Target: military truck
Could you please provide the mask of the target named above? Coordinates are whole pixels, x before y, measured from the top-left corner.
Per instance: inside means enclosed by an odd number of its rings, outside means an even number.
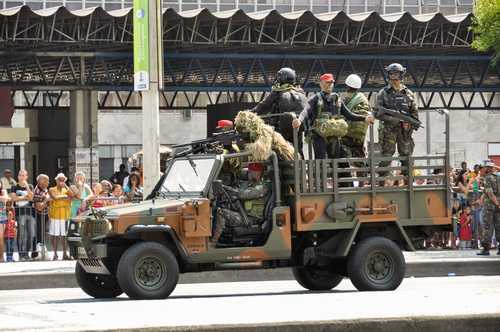
[[[272,189],[267,197],[262,219],[243,227],[225,228],[220,242],[212,241],[217,206],[232,198],[219,184],[226,179],[226,162],[237,160],[240,174],[233,181],[244,181],[249,154],[245,152],[228,154],[212,153],[185,154],[170,161],[166,171],[149,197],[141,203],[120,205],[91,211],[70,221],[68,237],[71,253],[76,259],[76,280],[83,291],[94,298],[112,298],[124,293],[133,299],[160,299],[168,297],[176,286],[180,273],[193,273],[218,270],[243,269],[291,268],[298,283],[304,288],[314,291],[334,289],[344,278],[348,278],[359,291],[387,291],[397,289],[405,276],[405,260],[401,250],[414,251],[416,245],[436,231],[449,230],[451,222],[450,207],[449,158],[449,128],[447,112],[443,112],[446,119],[446,152],[442,155],[383,158],[374,154],[372,129],[370,129],[370,158],[357,158],[317,160],[300,160],[296,153],[294,161],[280,161],[274,153],[265,163],[264,181],[269,181]],[[378,167],[381,160],[394,161],[391,167]],[[377,176],[379,171],[391,171],[394,175],[383,177]],[[415,176],[417,169],[426,170],[428,175]],[[363,162],[367,167],[351,167],[353,162]],[[442,174],[433,174],[430,170],[442,169]],[[407,166],[395,166],[403,160],[407,161]],[[363,172],[364,178],[356,177],[356,172]],[[399,185],[390,184],[395,181],[400,181]]]

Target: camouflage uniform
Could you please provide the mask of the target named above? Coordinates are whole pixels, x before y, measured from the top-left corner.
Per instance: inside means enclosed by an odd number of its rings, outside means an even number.
[[[487,194],[491,193],[496,196],[497,199],[500,203],[500,174],[491,173],[485,176],[484,191],[485,195],[484,200],[484,204],[482,212],[483,224],[481,235],[481,244],[486,250],[490,250],[492,235],[493,237],[493,229],[495,229],[495,235],[498,243],[500,244],[500,208],[496,206]]]
[[[252,110],[259,115],[285,113],[294,113],[298,116],[305,106],[307,101],[304,91],[292,84],[286,83],[273,85],[271,93]],[[282,116],[271,124],[275,125],[278,129],[278,132],[289,142],[293,144],[293,129],[291,124],[294,119],[290,116]],[[299,152],[302,156],[302,143],[303,129],[300,129],[298,137],[298,144]]]
[[[244,209],[250,224],[255,224],[263,220],[267,194],[270,192],[269,184],[265,182],[260,182],[253,184],[249,184],[247,188],[238,190],[238,197],[243,203]],[[247,225],[243,217],[239,212],[224,208],[217,208],[217,219],[213,237],[213,241],[217,242],[226,227],[246,227]]]
[[[365,116],[353,113],[341,103],[338,94],[335,93],[327,94],[320,92],[310,97],[305,108],[301,113],[299,117],[300,122],[302,123],[306,120],[313,126],[319,115],[323,114],[328,114],[332,117],[343,117],[348,120],[353,121],[365,121]],[[345,157],[345,151],[342,145],[342,141],[340,137],[332,137],[327,140],[319,135],[313,130],[312,137],[315,159],[337,158],[341,158]]]
[[[399,156],[403,157],[412,155],[415,145],[412,136],[413,130],[418,128],[404,129],[401,121],[385,115],[377,116],[377,111],[374,116],[380,120],[379,133],[379,141],[381,145],[381,149],[383,157],[392,157],[396,151],[396,144]],[[413,117],[418,119],[418,110],[413,92],[403,85],[401,91],[396,91],[390,85],[380,90],[377,96],[376,106],[376,112],[381,106],[389,109],[398,110],[405,109]],[[379,167],[388,167],[391,161],[381,161]],[[388,171],[379,172],[379,176],[387,176]],[[402,160],[402,166],[406,166],[407,162]],[[406,175],[408,171],[404,171],[403,174]]]
[[[348,158],[366,158],[366,152],[364,142],[368,126],[368,122],[359,122],[349,121],[348,123],[349,127],[348,132],[345,137],[342,138],[346,153]],[[350,97],[345,97],[344,102],[353,113],[360,114],[366,116],[372,111],[368,100],[362,92],[357,92]],[[362,162],[354,162],[352,166],[359,167],[366,167],[366,164]],[[366,177],[366,172],[358,172],[357,177]]]

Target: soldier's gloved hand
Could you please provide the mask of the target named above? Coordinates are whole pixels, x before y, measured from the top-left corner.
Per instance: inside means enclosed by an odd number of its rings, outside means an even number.
[[[301,122],[300,120],[296,118],[297,119],[294,119],[292,123],[292,127],[296,129],[300,127],[301,126]]]
[[[370,114],[366,116],[365,121],[370,124],[374,124],[375,119],[373,115]]]

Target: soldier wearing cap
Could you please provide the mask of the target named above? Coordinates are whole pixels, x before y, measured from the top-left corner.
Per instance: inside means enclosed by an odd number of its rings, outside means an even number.
[[[493,234],[493,230],[494,228],[497,242],[500,244],[500,174],[494,172],[495,164],[490,160],[485,160],[482,165],[485,169],[484,188],[484,203],[482,215],[483,221],[483,226],[481,236],[481,242],[483,249],[477,254],[479,255],[488,256],[491,245],[491,241]],[[497,254],[500,255],[500,245]]]
[[[347,90],[343,101],[350,110],[354,113],[367,116],[371,114],[371,107],[367,97],[363,92],[359,91],[362,85],[362,80],[357,74],[352,74],[347,77],[345,82]],[[366,156],[365,144],[364,144],[368,126],[368,122],[356,121],[348,121],[348,131],[346,135],[343,139],[343,143],[346,149],[347,157],[352,158],[365,158]],[[352,164],[356,167],[366,167],[366,164],[362,162],[355,162]],[[358,172],[357,177],[366,177],[366,172]],[[361,181],[359,186],[363,186],[363,181]]]
[[[287,115],[287,113],[294,113],[297,117],[305,107],[307,100],[304,91],[296,85],[296,74],[294,70],[287,67],[283,67],[277,72],[276,82],[272,87],[272,92],[251,110],[259,115],[271,114],[283,114],[277,122],[278,128],[278,132],[288,141],[293,143],[293,133],[291,124],[293,119],[293,115]],[[302,156],[302,142],[303,130],[300,130],[298,144],[299,152]]]
[[[365,121],[369,123],[373,123],[374,118],[370,115],[362,115],[351,112],[342,102],[338,94],[332,92],[334,81],[334,76],[330,73],[325,73],[320,78],[320,85],[321,91],[310,97],[305,107],[300,114],[298,119],[293,120],[293,126],[297,129],[306,119],[312,126],[312,137],[315,159],[340,158],[345,156],[343,149],[341,137],[345,136],[348,128],[347,124],[343,118],[352,121]]]
[[[413,92],[402,83],[407,68],[398,63],[394,63],[387,66],[385,69],[386,74],[389,81],[389,85],[380,90],[377,96],[375,108],[375,117],[380,120],[379,133],[379,141],[383,157],[392,157],[396,150],[396,145],[400,157],[404,157],[412,155],[415,145],[412,137],[413,131],[419,129],[412,126],[410,123],[404,122],[394,117],[385,115],[381,111],[381,107],[406,113],[418,120],[418,109]],[[379,167],[386,167],[390,165],[390,161],[381,161]],[[388,171],[378,173],[382,176],[388,176]],[[402,161],[402,166],[406,165],[407,161]],[[404,175],[408,174],[407,171],[403,171]]]
[[[270,183],[263,181],[262,176],[264,169],[263,163],[250,163],[248,166],[248,183],[238,188],[233,188],[225,186],[226,190],[236,194],[237,198],[243,203],[243,211],[247,216],[242,216],[240,211],[234,211],[228,208],[218,207],[217,212],[217,218],[212,241],[217,243],[226,227],[247,227],[246,220],[252,224],[262,222],[264,215],[264,211],[266,202],[266,198],[270,192]]]

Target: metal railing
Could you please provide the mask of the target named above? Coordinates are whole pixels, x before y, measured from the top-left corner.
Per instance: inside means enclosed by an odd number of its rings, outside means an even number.
[[[13,242],[12,252],[4,252],[8,255],[18,253],[20,260],[34,256],[32,255],[41,256],[41,260],[49,260],[48,251],[53,251],[50,239],[50,227],[51,219],[64,220],[64,239],[66,236],[70,218],[74,217],[70,206],[60,207],[50,206],[50,202],[42,208],[36,208],[30,201],[27,206],[13,206],[14,216],[17,223],[17,235]],[[86,205],[84,209],[79,210],[78,214],[83,213],[92,206],[99,207],[100,204],[95,205],[96,200],[102,202],[102,206],[110,206],[128,203],[138,203],[143,200],[127,200],[123,197],[99,197],[91,203],[94,203]],[[5,204],[1,204],[0,210],[4,209],[7,210]]]

